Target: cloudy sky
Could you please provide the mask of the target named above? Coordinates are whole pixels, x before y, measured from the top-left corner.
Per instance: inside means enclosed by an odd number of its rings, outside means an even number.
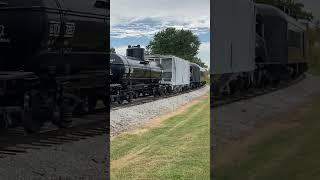
[[[200,47],[199,54],[198,56],[208,65],[210,65],[210,0],[133,0],[114,0],[110,2],[111,4],[111,47],[115,47],[117,53],[124,54],[128,44],[135,45],[139,44],[143,46],[146,46],[152,38],[155,33],[168,27],[175,27],[178,29],[188,29],[193,31],[199,38],[202,43]]]

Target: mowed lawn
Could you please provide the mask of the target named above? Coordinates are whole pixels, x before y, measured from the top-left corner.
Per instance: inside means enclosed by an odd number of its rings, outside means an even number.
[[[172,179],[195,179],[204,180],[209,179],[210,173],[210,111],[209,96],[198,99],[195,104],[172,117],[164,120],[157,124],[144,129],[138,130],[134,133],[128,133],[112,139],[111,144],[111,179],[122,179],[126,180],[130,179],[163,179],[167,180]]]
[[[313,105],[304,106],[304,111],[300,115],[292,117],[294,122],[296,125],[282,130],[255,143],[248,146],[245,155],[240,159],[223,165],[215,169],[216,179],[223,180],[320,180],[320,98],[316,98],[312,104]]]

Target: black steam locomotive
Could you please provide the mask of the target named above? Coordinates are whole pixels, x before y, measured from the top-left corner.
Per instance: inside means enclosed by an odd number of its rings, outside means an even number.
[[[0,0],[0,122],[2,129],[19,124],[23,124],[26,131],[31,132],[38,131],[46,121],[51,121],[60,127],[65,127],[70,125],[73,116],[85,114],[94,109],[97,100],[106,100],[106,72],[109,42],[108,38],[109,26],[109,2],[105,0],[39,0],[35,1],[25,0]]]

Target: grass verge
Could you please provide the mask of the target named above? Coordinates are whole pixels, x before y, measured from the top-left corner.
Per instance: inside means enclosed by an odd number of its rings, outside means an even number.
[[[245,156],[236,161],[230,162],[214,169],[216,175],[216,179],[223,180],[288,180],[316,180],[320,179],[320,157],[319,159],[320,145],[319,141],[320,133],[320,98],[317,98],[304,110],[302,114],[293,118],[290,122],[297,124],[284,129],[271,135],[256,141],[256,143],[249,145],[246,148]],[[285,120],[288,122],[291,120],[287,119]]]
[[[172,117],[164,120],[158,124],[146,129],[135,131],[137,133],[128,133],[119,136],[111,140],[111,179],[187,179],[209,179],[210,173],[210,112],[209,97],[205,96],[192,106]]]

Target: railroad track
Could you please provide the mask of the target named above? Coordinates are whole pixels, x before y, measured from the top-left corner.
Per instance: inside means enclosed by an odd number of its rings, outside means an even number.
[[[252,89],[245,93],[240,93],[236,95],[222,99],[215,100],[214,97],[211,97],[211,108],[215,108],[230,104],[235,102],[250,99],[259,96],[277,91],[291,86],[295,84],[296,84],[304,79],[305,79],[306,75],[304,74],[289,82],[282,82],[276,87],[270,87],[263,89]]]
[[[252,89],[245,93],[240,93],[233,96],[221,99],[212,99],[215,97],[212,97],[211,104],[211,108],[215,108],[229,104],[239,101],[248,99],[252,98],[266,94],[280,90],[286,88],[299,82],[304,79],[305,79],[306,75],[304,74],[293,80],[289,82],[282,82],[276,87],[270,87],[263,89]],[[117,109],[129,107],[138,105],[151,102],[156,100],[168,98],[180,95],[186,93],[191,92],[194,90],[190,90],[182,93],[178,93],[170,95],[159,97],[148,96],[135,99],[131,102],[130,103],[126,102],[122,104],[111,104],[110,109],[113,110],[117,110]],[[194,89],[197,90],[202,88],[197,88],[199,89]]]
[[[0,133],[0,158],[8,156],[22,153],[26,153],[30,150],[34,149],[39,150],[43,148],[62,144],[92,137],[105,134],[109,134],[109,127],[107,123],[107,114],[104,108],[98,110],[95,114],[88,115],[84,117],[78,118],[74,118],[74,123],[71,127],[63,129],[56,128],[55,126],[47,124],[45,128],[44,126],[43,130],[38,133],[32,134],[26,134],[23,127],[17,127],[6,130],[8,131]]]
[[[46,126],[41,132],[29,135],[25,133],[23,127],[18,127],[9,129],[5,132],[0,133],[0,158],[25,153],[33,149],[38,150],[47,147],[59,145],[92,137],[105,134],[109,134],[110,130],[107,121],[107,114],[105,108],[100,108],[96,113],[80,118],[74,118],[74,122],[79,122],[71,127],[63,129],[59,129],[51,125]],[[297,83],[304,79],[306,75],[304,75],[288,83],[280,83],[278,87],[263,89],[253,89],[246,93],[239,94],[236,96],[226,98],[228,99],[213,100],[211,106],[213,108],[219,107],[239,101],[248,99],[279,90],[288,87]],[[119,105],[111,105],[111,110],[114,110],[126,107],[134,106],[142,104],[183,94],[183,93],[174,94],[160,97],[149,96],[136,99],[130,103],[126,103]],[[185,93],[192,92],[190,91],[192,90],[184,92]]]
[[[130,107],[147,103],[158,100],[163,99],[164,99],[176,96],[187,93],[197,90],[198,90],[205,87],[205,86],[202,87],[186,91],[179,93],[172,94],[159,97],[154,97],[153,95],[142,97],[135,99],[132,100],[132,102],[125,102],[122,104],[120,104],[114,103],[110,105],[110,110],[116,110],[124,108]]]

